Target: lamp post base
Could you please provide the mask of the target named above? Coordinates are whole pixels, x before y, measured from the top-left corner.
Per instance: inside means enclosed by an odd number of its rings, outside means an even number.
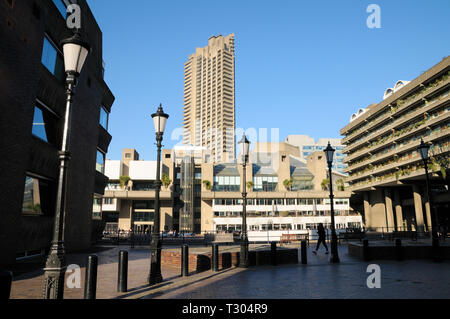
[[[152,242],[150,250],[150,258],[151,262],[150,267],[150,272],[147,281],[149,286],[154,285],[160,283],[164,280],[163,279],[161,272],[161,241],[158,239],[154,240],[152,240]]]
[[[45,275],[44,292],[43,299],[63,299],[64,291],[64,286],[66,267],[65,259],[64,254],[64,249],[61,242],[53,246],[46,262],[46,265],[44,269]]]
[[[243,240],[245,241],[241,242],[241,250],[240,254],[239,267],[242,268],[247,268],[249,267],[248,250],[248,245],[249,247],[248,241]]]
[[[340,263],[340,259],[339,259],[337,243],[337,238],[336,234],[332,234],[331,250],[330,263]]]

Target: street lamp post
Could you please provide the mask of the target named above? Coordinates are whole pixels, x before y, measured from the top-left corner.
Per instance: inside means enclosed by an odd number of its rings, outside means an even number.
[[[329,142],[327,147],[324,151],[326,156],[326,160],[328,165],[329,175],[330,200],[331,210],[331,250],[330,263],[339,263],[340,261],[338,254],[337,237],[335,227],[334,204],[333,186],[332,181],[332,168],[333,158],[335,150],[332,148]]]
[[[247,218],[246,209],[247,200],[246,181],[246,165],[248,160],[250,143],[244,134],[242,139],[239,143],[241,146],[241,153],[243,157],[243,190],[242,194],[243,200],[242,230],[241,241],[241,245],[240,260],[239,267],[244,268],[249,268],[249,258],[248,254],[249,254],[248,250],[249,246],[248,241],[247,225],[246,216]]]
[[[430,186],[428,168],[428,159],[429,161],[428,152],[430,147],[428,144],[424,143],[423,138],[418,148],[418,149],[424,164],[426,176],[426,189],[430,211],[432,218],[432,246],[436,255],[437,250],[439,249],[438,226],[438,220],[437,215],[433,209],[433,205]]]
[[[66,108],[65,112],[62,145],[59,155],[60,165],[57,190],[54,229],[52,243],[45,267],[44,299],[63,299],[64,289],[64,278],[66,270],[66,266],[64,242],[64,226],[66,207],[67,170],[70,160],[70,150],[71,112],[72,102],[77,78],[78,78],[90,50],[89,45],[83,41],[78,31],[71,37],[66,39],[61,42],[64,54],[64,61],[66,77]]]
[[[161,104],[156,113],[151,115],[154,121],[157,145],[157,166],[156,171],[155,194],[155,209],[154,226],[152,231],[150,249],[150,270],[148,278],[148,284],[153,285],[162,282],[161,265],[161,252],[160,229],[160,191],[161,187],[160,172],[161,150],[164,131],[167,120],[170,116],[164,112]]]

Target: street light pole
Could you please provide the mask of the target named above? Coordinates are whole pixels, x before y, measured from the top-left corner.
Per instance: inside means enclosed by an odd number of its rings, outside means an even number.
[[[161,185],[160,172],[161,150],[164,131],[166,122],[169,116],[163,112],[162,105],[160,105],[157,112],[151,115],[154,121],[157,145],[157,162],[155,188],[155,209],[154,226],[152,231],[150,249],[150,270],[148,278],[148,284],[153,285],[162,282],[161,265],[161,252],[160,229],[160,193]]]
[[[89,52],[90,48],[88,44],[82,40],[80,35],[77,31],[73,36],[60,42],[63,46],[66,77],[66,108],[65,112],[62,145],[59,155],[60,167],[58,181],[55,214],[54,229],[52,243],[44,270],[45,274],[44,291],[43,299],[63,299],[64,291],[64,280],[66,268],[64,237],[66,206],[67,171],[70,160],[70,142],[71,120],[71,110],[75,86],[77,79]]]
[[[432,240],[433,254],[435,259],[439,258],[437,256],[439,248],[438,226],[439,222],[438,223],[438,218],[433,205],[431,193],[430,183],[429,179],[428,164],[429,156],[428,158],[429,145],[424,143],[423,138],[420,143],[418,150],[422,158],[424,164],[426,176],[426,191],[431,214],[432,218]]]
[[[247,202],[246,179],[246,166],[248,159],[248,155],[250,142],[249,142],[244,134],[243,139],[238,143],[241,144],[241,151],[243,158],[243,190],[242,194],[243,200],[242,231],[241,241],[241,245],[240,260],[239,267],[244,268],[249,268],[249,245],[248,240],[247,223],[246,216],[247,218],[246,209]]]
[[[337,237],[335,227],[334,204],[333,186],[332,181],[332,169],[333,157],[335,150],[332,148],[329,142],[327,147],[324,151],[326,155],[327,165],[328,163],[329,177],[330,198],[331,218],[331,250],[330,263],[339,263],[340,261],[338,254]]]

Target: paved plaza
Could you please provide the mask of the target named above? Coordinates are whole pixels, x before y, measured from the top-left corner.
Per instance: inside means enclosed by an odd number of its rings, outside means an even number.
[[[216,272],[208,271],[196,274],[192,272],[190,277],[180,277],[180,268],[163,265],[162,270],[164,282],[152,287],[145,286],[149,268],[149,249],[142,247],[131,249],[127,246],[113,247],[98,247],[94,252],[99,258],[97,294],[97,299],[109,299],[113,298],[124,299],[242,299],[254,298],[259,299],[311,298],[315,299],[334,298],[450,298],[450,261],[435,263],[429,260],[387,261],[377,261],[371,262],[380,266],[381,274],[381,288],[369,289],[366,284],[368,276],[367,269],[369,264],[348,256],[346,244],[340,246],[341,263],[333,265],[328,262],[329,255],[325,255],[323,248],[318,255],[312,254],[312,244],[308,252],[308,264],[251,267],[247,269],[232,268]],[[38,269],[15,277],[12,287],[11,299],[42,299],[43,271]],[[72,254],[67,256],[67,263],[81,265],[81,288],[65,288],[64,298],[71,299],[83,298],[86,259],[90,253]],[[127,293],[116,293],[119,250],[129,250],[129,277]]]

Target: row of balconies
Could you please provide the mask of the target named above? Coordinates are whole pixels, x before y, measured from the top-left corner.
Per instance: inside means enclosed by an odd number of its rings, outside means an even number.
[[[355,165],[350,166],[345,169],[344,168],[344,172],[349,172],[354,171],[360,168],[370,164],[384,160],[393,156],[398,153],[402,152],[403,153],[415,149],[420,145],[420,141],[416,141],[405,145],[400,144],[399,148],[393,149],[383,154],[379,155],[373,155],[366,159],[360,162]],[[445,137],[450,134],[450,132],[448,129],[444,129],[438,133],[433,133],[428,136],[424,137],[424,141],[429,142]]]
[[[415,165],[406,167],[405,169],[398,169],[397,171],[385,174],[381,176],[375,176],[360,182],[349,185],[352,191],[359,191],[371,189],[374,187],[393,185],[402,185],[401,180],[412,179],[419,177],[423,177],[425,174],[425,170],[423,167],[422,161],[418,161]],[[448,143],[439,154],[449,153],[450,149]]]
[[[370,146],[369,140],[375,140],[377,136],[381,136],[392,130],[395,126],[399,126],[412,119],[415,117],[432,110],[432,109],[437,108],[440,104],[434,104],[437,102],[442,100],[441,104],[444,103],[449,100],[450,96],[449,95],[449,90],[447,93],[438,98],[431,102],[419,108],[413,112],[409,114],[405,114],[404,116],[400,117],[376,132],[357,142],[353,144],[348,145],[342,152],[349,153],[353,150],[357,149],[365,143],[369,143]],[[446,99],[442,101],[443,98],[447,98]]]
[[[437,80],[437,82],[442,81],[436,86],[432,86],[428,88],[423,88],[421,92],[417,94],[410,100],[408,100],[396,110],[396,113],[400,112],[433,93],[449,84],[448,73],[446,75]],[[389,117],[390,111],[389,113],[383,114],[378,115],[375,119],[371,120],[365,119],[366,124],[355,130],[354,130],[344,138],[343,137],[342,144],[348,144],[352,140],[357,137],[360,132],[367,131],[368,126],[374,126],[380,123],[385,119]],[[390,107],[393,103],[390,104],[385,107]],[[398,98],[396,102],[397,102],[402,100]]]
[[[344,160],[344,164],[349,162],[365,155],[368,153],[374,153],[380,149],[396,142],[420,131],[428,128],[435,124],[446,120],[449,118],[450,112],[445,112],[444,114],[437,117],[433,119],[427,119],[420,125],[415,128],[413,122],[411,129],[407,130],[402,134],[395,136],[397,134],[392,132],[391,137],[380,143],[372,147],[366,147],[348,156]],[[402,122],[403,124],[409,120],[422,114],[420,110],[416,113],[412,114],[403,121]],[[450,95],[443,101],[446,102],[450,100]],[[393,129],[392,125],[389,129]]]
[[[361,174],[356,176],[350,176],[346,178],[346,182],[350,182],[361,179],[365,177],[372,176],[380,173],[384,171],[388,171],[394,169],[399,169],[399,168],[413,163],[422,161],[422,160],[420,155],[418,151],[415,155],[412,155],[405,160],[399,160],[394,162],[390,164],[384,165],[381,167],[376,167]],[[435,155],[439,155],[448,151],[448,148],[435,152]],[[421,141],[417,141],[413,143],[410,143],[416,146],[411,148],[416,150]],[[446,132],[447,136],[450,132],[448,131]]]

